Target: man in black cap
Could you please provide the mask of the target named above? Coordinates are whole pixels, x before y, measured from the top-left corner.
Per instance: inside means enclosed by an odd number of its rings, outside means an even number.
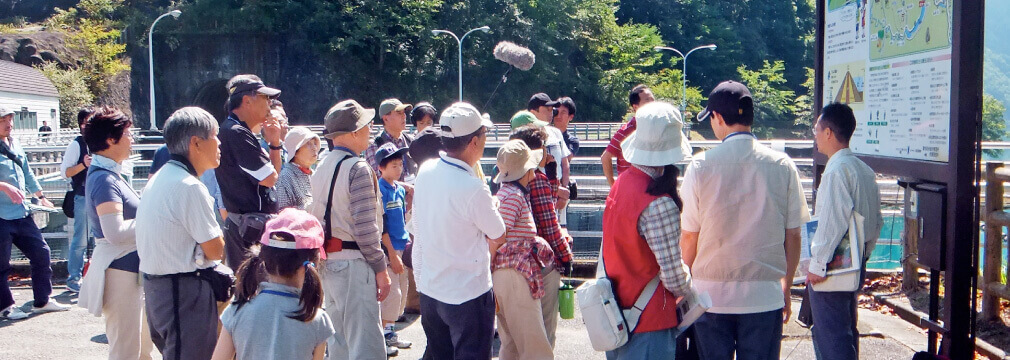
[[[718,85],[709,96],[707,108],[698,115],[699,120],[710,119],[715,135],[723,141],[719,146],[695,156],[686,169],[680,193],[683,200],[681,222],[682,229],[681,246],[685,262],[692,270],[693,281],[696,288],[711,295],[713,305],[695,324],[699,354],[706,359],[732,359],[734,355],[758,359],[779,359],[782,325],[791,315],[790,289],[800,256],[800,226],[810,219],[797,168],[788,156],[759,143],[751,130],[754,119],[754,104],[749,90],[742,83],[727,81]]]
[[[222,123],[218,137],[221,142],[221,163],[216,173],[228,218],[225,223],[226,264],[234,270],[250,255],[249,248],[259,241],[263,227],[270,214],[277,213],[276,201],[272,191],[282,165],[282,130],[276,119],[271,116],[271,100],[279,95],[281,91],[267,86],[255,75],[244,74],[233,77],[226,85],[229,95],[226,106],[229,112],[228,118]],[[258,126],[263,126],[262,132],[268,145],[269,152],[261,148],[252,130]]]
[[[548,136],[545,146],[546,152],[555,159],[553,170],[550,162],[544,172],[558,183],[557,195],[558,199],[557,209],[562,213],[569,198],[569,159],[572,153],[564,142],[564,137],[561,130],[551,125],[544,126]],[[536,93],[528,101],[527,110],[535,115],[538,119],[550,124],[554,119],[555,108],[560,103],[552,100],[546,93]]]

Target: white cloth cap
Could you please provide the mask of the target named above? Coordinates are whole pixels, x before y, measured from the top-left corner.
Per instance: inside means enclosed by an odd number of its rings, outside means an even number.
[[[679,110],[671,104],[657,101],[645,105],[639,108],[635,114],[637,125],[636,131],[621,143],[622,151],[626,160],[633,164],[657,167],[674,164],[690,157],[692,153],[692,149],[683,133],[683,122]]]
[[[443,137],[450,138],[460,137],[474,133],[481,127],[492,127],[493,124],[488,117],[484,117],[473,105],[463,102],[458,102],[443,111],[439,119],[439,125],[442,129]]]
[[[318,138],[318,136],[306,127],[298,126],[291,127],[284,140],[283,145],[287,152],[284,161],[289,162],[292,160],[299,149],[313,138]]]

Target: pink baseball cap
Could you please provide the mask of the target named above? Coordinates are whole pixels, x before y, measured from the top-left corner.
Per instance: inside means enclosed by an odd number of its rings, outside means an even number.
[[[266,223],[261,241],[262,245],[276,248],[289,249],[320,249],[321,256],[325,259],[325,252],[322,251],[324,234],[322,226],[314,216],[305,211],[292,208],[286,208]]]

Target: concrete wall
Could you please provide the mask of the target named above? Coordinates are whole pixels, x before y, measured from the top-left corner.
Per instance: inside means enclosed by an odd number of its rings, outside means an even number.
[[[220,119],[227,115],[223,108],[227,93],[223,84],[236,74],[251,73],[260,76],[267,85],[283,90],[280,97],[293,124],[320,124],[327,109],[338,101],[339,85],[332,70],[337,64],[318,65],[321,63],[310,50],[300,46],[298,40],[280,36],[237,34],[180,34],[154,35],[156,114],[159,129],[175,109],[191,105],[200,106]],[[133,53],[131,100],[136,121],[142,124],[147,123],[149,117],[148,72],[148,60],[146,48]]]
[[[49,126],[56,130],[59,128],[60,121],[59,106],[59,99],[56,97],[49,97],[31,94],[23,94],[0,91],[0,105],[16,111],[21,111],[25,106],[29,112],[35,112],[37,117],[37,126],[31,129],[15,127],[15,131],[20,130],[26,130],[37,131],[38,127],[42,125],[42,121],[49,121]],[[54,115],[52,110],[56,110]]]

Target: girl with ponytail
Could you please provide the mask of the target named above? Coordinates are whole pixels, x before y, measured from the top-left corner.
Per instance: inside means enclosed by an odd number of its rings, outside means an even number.
[[[336,332],[327,313],[321,310],[323,295],[319,274],[314,267],[322,255],[323,229],[316,218],[303,210],[288,208],[266,223],[259,253],[245,261],[237,270],[236,297],[220,317],[223,325],[213,356],[214,360],[237,359],[324,359],[326,340]]]

